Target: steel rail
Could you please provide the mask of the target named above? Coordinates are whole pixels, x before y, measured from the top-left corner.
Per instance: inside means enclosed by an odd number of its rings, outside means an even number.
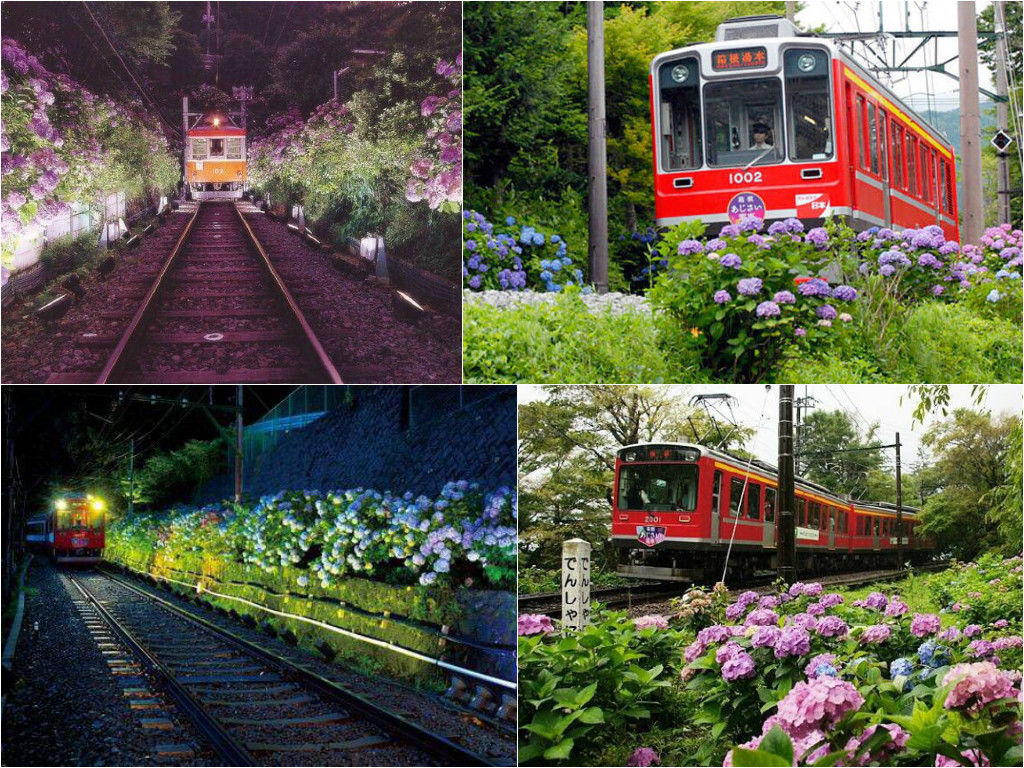
[[[109,384],[111,378],[124,362],[127,357],[126,352],[143,320],[150,310],[151,305],[174,261],[188,237],[199,214],[201,206],[197,206],[190,220],[180,235],[152,285],[107,360],[95,383],[100,384]]]
[[[131,631],[112,615],[110,611],[83,585],[78,577],[69,575],[70,580],[97,611],[103,620],[130,649],[149,671],[158,676],[180,711],[193,723],[206,738],[226,766],[254,766],[258,764],[252,755],[221,726],[177,680],[172,672],[137,640]]]
[[[357,711],[367,720],[412,746],[430,753],[444,765],[473,766],[496,766],[501,764],[490,761],[464,747],[374,703],[361,695],[347,689],[341,685],[266,649],[133,584],[115,574],[104,570],[104,575],[128,589],[160,605],[180,617],[216,635],[241,651],[252,655],[293,677],[326,699],[345,705]]]
[[[319,363],[326,373],[333,384],[344,384],[343,380],[324,349],[289,290],[284,283],[259,240],[246,219],[235,204],[233,208],[261,258],[272,279],[284,298],[295,319],[312,349]]]

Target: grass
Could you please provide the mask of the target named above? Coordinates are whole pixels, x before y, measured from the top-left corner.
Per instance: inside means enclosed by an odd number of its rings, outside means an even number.
[[[530,568],[519,571],[518,591],[519,595],[534,594],[558,591],[560,587],[561,575],[560,571],[556,569],[547,569]],[[591,587],[595,589],[608,587],[625,586],[638,583],[635,578],[622,577],[611,571],[591,571]]]

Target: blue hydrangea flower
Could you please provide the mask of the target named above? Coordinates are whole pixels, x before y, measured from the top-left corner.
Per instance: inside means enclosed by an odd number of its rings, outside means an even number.
[[[469,251],[473,251],[477,248],[477,244],[474,240],[470,239],[465,241],[464,245],[464,249]]]
[[[894,660],[890,663],[890,677],[909,677],[913,672],[913,663],[907,658],[901,657]]]
[[[993,303],[999,301],[1001,294],[996,289],[992,289],[986,297],[986,300]]]

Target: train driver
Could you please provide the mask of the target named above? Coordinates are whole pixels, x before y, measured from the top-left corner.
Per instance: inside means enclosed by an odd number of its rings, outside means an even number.
[[[765,122],[757,122],[752,126],[753,142],[751,149],[762,150],[773,148],[771,141],[769,140],[770,128]]]

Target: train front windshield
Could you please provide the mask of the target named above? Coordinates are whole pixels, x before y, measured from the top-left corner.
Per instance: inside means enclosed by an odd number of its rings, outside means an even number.
[[[786,161],[811,162],[833,158],[832,113],[828,52],[821,49],[790,48],[782,52],[781,75],[722,79],[702,78],[697,56],[685,56],[661,64],[657,72],[659,136],[659,156],[662,171],[680,171],[704,167],[728,168],[770,165]]]
[[[693,511],[696,507],[698,479],[698,466],[691,464],[636,464],[622,465],[619,471],[618,510],[651,511]]]

